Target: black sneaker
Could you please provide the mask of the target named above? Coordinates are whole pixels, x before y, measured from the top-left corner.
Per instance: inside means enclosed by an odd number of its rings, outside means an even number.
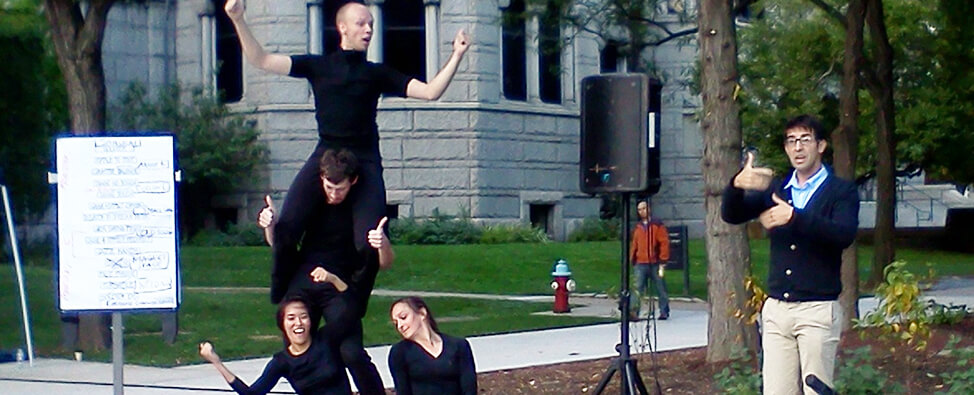
[[[660,320],[667,320],[669,315],[667,314],[669,313],[663,313],[665,314],[661,314],[658,318]]]

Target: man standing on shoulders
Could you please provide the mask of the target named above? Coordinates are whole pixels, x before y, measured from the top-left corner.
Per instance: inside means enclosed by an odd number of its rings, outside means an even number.
[[[658,319],[663,320],[668,319],[669,311],[668,295],[663,277],[664,263],[670,259],[670,246],[667,229],[660,220],[651,218],[651,208],[647,200],[637,203],[637,213],[640,219],[633,233],[630,245],[630,260],[633,264],[637,291],[634,303],[629,303],[636,308],[630,315],[637,320],[640,307],[639,299],[642,295],[646,295],[648,279],[652,279],[658,293],[660,312]]]
[[[770,236],[770,261],[767,285],[769,298],[765,301],[761,314],[763,358],[763,393],[768,394],[816,394],[814,390],[802,384],[812,374],[827,385],[832,386],[837,347],[841,333],[843,313],[837,300],[842,288],[840,277],[841,254],[854,240],[858,227],[859,201],[855,183],[834,176],[822,160],[827,144],[824,127],[813,116],[803,115],[790,120],[784,128],[784,149],[794,170],[782,180],[772,180],[771,169],[753,167],[754,154],[749,154],[745,166],[733,179],[723,193],[722,216],[727,223],[741,224],[757,217]]]

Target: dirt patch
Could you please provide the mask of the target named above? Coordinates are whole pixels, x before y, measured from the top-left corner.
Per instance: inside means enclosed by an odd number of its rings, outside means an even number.
[[[860,331],[851,331],[844,334],[840,349],[839,367],[848,357],[848,352],[866,346],[870,346],[873,366],[886,376],[889,382],[899,384],[909,394],[929,394],[943,389],[943,382],[939,374],[958,370],[955,359],[941,354],[951,335],[961,338],[960,346],[974,346],[974,317],[969,316],[959,325],[933,327],[927,349],[921,353],[906,347],[897,347],[891,350],[890,346],[879,341],[875,332],[866,332],[864,337],[860,337]],[[592,393],[613,361],[608,359],[558,364],[492,372],[480,374],[477,380],[482,394],[575,394]],[[677,394],[709,394],[722,392],[716,385],[714,377],[726,364],[706,364],[706,348],[694,348],[652,354],[641,354],[634,357],[641,376],[650,393]],[[619,374],[615,373],[604,393],[609,394],[620,394]]]

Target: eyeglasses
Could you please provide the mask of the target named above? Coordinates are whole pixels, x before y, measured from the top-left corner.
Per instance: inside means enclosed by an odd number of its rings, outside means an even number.
[[[815,139],[810,136],[804,136],[800,138],[789,137],[785,141],[787,146],[791,147],[800,146],[807,146],[811,144]]]

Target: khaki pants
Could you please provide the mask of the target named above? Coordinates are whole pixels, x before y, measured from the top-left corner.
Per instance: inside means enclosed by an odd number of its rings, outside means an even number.
[[[787,302],[768,297],[762,310],[763,384],[763,394],[768,395],[795,395],[804,392],[805,395],[816,395],[815,391],[803,385],[806,376],[813,374],[826,384],[834,388],[833,378],[837,348],[841,333],[842,311],[837,301],[802,302]]]

